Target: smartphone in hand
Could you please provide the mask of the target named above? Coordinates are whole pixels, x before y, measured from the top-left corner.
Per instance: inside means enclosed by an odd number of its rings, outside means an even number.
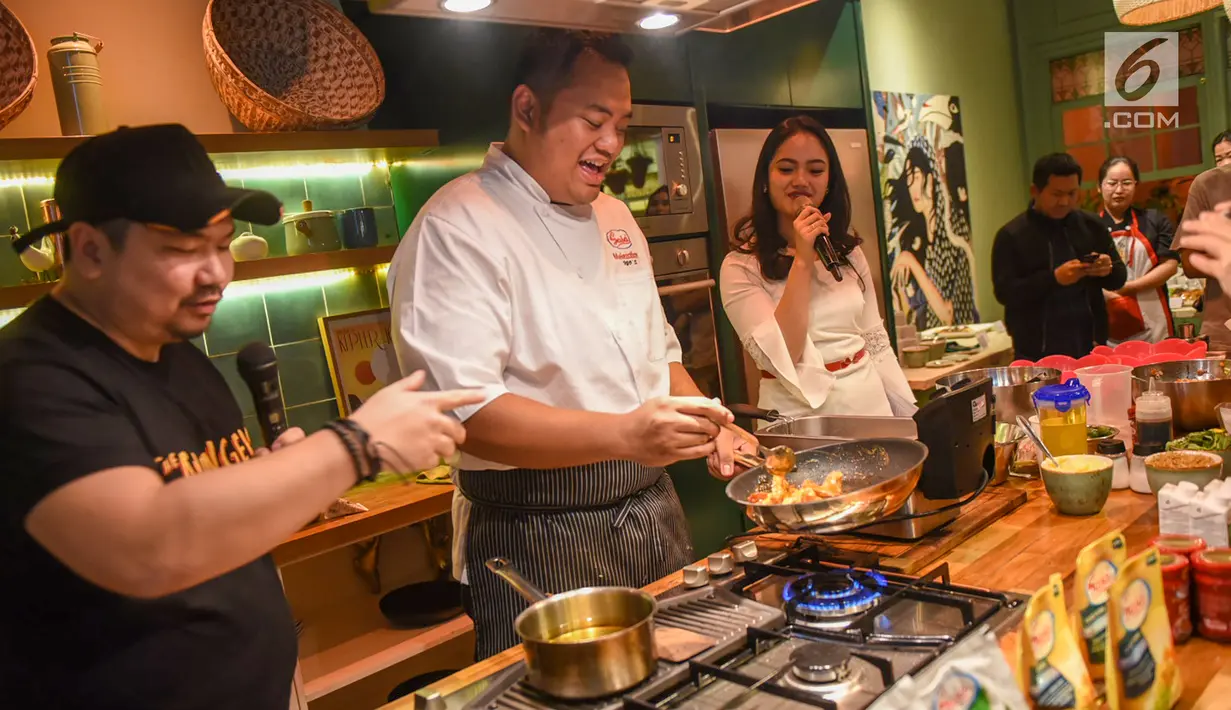
[[[1085,264],[1092,264],[1099,260],[1100,255],[1097,253],[1091,253],[1086,255],[1079,257],[1079,261]]]

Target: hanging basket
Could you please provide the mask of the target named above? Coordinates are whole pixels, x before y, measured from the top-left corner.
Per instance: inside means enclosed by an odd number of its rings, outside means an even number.
[[[4,4],[0,2],[0,130],[24,111],[31,101],[37,80],[37,53],[32,39],[20,21]]]
[[[367,122],[386,97],[384,72],[370,43],[342,13],[320,0],[209,0],[204,19],[203,34],[206,61],[215,89],[228,109],[244,126],[254,131],[285,131],[353,128]]]
[[[1152,25],[1192,16],[1215,8],[1222,4],[1223,0],[1114,0],[1115,11],[1122,24],[1134,26]]]

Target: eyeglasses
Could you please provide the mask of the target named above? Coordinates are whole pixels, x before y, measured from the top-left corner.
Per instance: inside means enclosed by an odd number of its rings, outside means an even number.
[[[1103,185],[1114,190],[1117,187],[1122,187],[1128,189],[1134,188],[1137,183],[1136,180],[1129,179],[1127,180],[1122,180],[1118,181],[1114,180],[1108,180],[1104,181]]]

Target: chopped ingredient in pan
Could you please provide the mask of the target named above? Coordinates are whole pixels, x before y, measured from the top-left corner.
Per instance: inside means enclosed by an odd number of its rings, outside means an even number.
[[[785,477],[773,476],[771,490],[752,493],[749,497],[749,503],[768,505],[790,505],[813,502],[838,496],[842,493],[843,472],[833,471],[827,475],[820,485],[807,478],[799,487],[792,484]]]
[[[1225,451],[1231,448],[1231,438],[1224,429],[1215,428],[1199,432],[1191,433],[1184,437],[1169,441],[1166,446],[1167,451],[1187,450],[1210,451]]]

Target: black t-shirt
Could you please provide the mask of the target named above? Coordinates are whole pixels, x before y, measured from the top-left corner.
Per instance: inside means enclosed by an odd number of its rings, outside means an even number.
[[[267,556],[191,589],[151,601],[117,595],[80,578],[41,547],[24,529],[24,518],[41,499],[62,485],[104,469],[141,465],[170,483],[186,475],[210,475],[210,469],[247,460],[254,448],[230,390],[204,354],[187,342],[164,347],[157,364],[136,359],[52,298],[43,298],[0,331],[0,595],[0,708],[119,710],[286,710],[298,650],[294,626],[273,561]]]

